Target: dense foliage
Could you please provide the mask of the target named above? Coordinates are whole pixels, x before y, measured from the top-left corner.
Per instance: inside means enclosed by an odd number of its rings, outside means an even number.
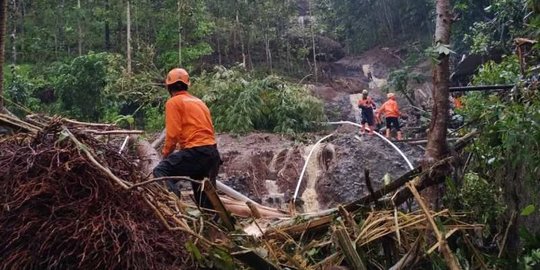
[[[470,169],[477,180],[475,185],[484,191],[474,197],[474,203],[470,205],[465,198],[461,202],[466,209],[471,209],[491,225],[497,227],[499,232],[508,230],[508,253],[510,258],[518,258],[522,269],[534,269],[539,266],[538,251],[540,244],[540,233],[537,226],[540,221],[538,210],[540,203],[538,195],[540,191],[540,161],[537,156],[540,151],[540,98],[537,82],[529,84],[522,78],[538,78],[537,72],[529,68],[524,76],[520,74],[519,64],[516,57],[507,57],[500,63],[487,62],[473,79],[476,84],[517,84],[510,93],[473,93],[466,96],[464,109],[462,112],[475,129],[480,131],[479,138],[470,149],[472,160]],[[497,216],[497,211],[501,210],[497,193],[504,203],[504,212]],[[508,222],[512,222],[515,225],[506,229]],[[533,50],[533,54],[538,60],[538,52]],[[484,205],[482,211],[478,211],[479,205]],[[498,223],[493,220],[494,216],[499,218]],[[460,196],[468,196],[463,191]],[[495,234],[495,229],[491,235]]]
[[[271,76],[261,79],[251,78],[242,67],[236,67],[229,70],[219,66],[213,74],[204,74],[196,82],[193,92],[201,97],[209,106],[214,117],[217,129],[221,131],[228,131],[238,133],[243,133],[255,130],[263,130],[281,133],[290,133],[316,130],[324,118],[323,107],[321,102],[310,95],[307,87],[285,83],[281,77]]]
[[[433,33],[434,25],[433,21],[434,1],[424,0],[339,0],[332,1],[326,0],[316,1],[319,10],[317,15],[322,19],[325,24],[325,31],[336,37],[345,44],[349,51],[357,53],[372,47],[377,44],[395,44],[401,40],[424,40],[432,38],[428,33]]]
[[[9,1],[8,10],[9,16],[7,30],[10,37],[6,45],[6,63],[16,64],[25,63],[45,63],[83,55],[92,51],[115,53],[123,55],[127,55],[127,42],[133,50],[133,59],[141,60],[141,53],[150,48],[156,52],[152,60],[162,72],[180,64],[191,69],[203,59],[219,64],[227,64],[242,63],[249,68],[259,68],[269,71],[276,69],[295,73],[299,67],[310,69],[306,62],[311,42],[307,24],[301,23],[296,19],[299,14],[294,1],[236,1],[210,0],[198,1],[194,0],[128,1],[90,1],[84,2],[72,0],[64,1]],[[128,25],[130,26],[131,40],[127,40]],[[129,10],[130,20],[126,19]]]

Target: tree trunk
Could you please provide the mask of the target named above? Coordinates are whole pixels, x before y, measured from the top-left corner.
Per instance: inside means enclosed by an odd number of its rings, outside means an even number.
[[[222,65],[221,50],[220,38],[219,35],[216,35],[217,50],[218,56],[218,64],[221,66]]]
[[[446,143],[449,106],[449,55],[441,54],[438,57],[439,62],[435,67],[433,71],[433,98],[434,102],[432,111],[432,115],[428,137],[428,142],[426,150],[426,156],[428,160],[438,160],[444,157],[448,152],[448,147]],[[439,44],[449,46],[450,42],[451,11],[450,0],[437,0],[436,7],[437,16],[436,21],[435,44]]]
[[[0,111],[1,113],[4,109],[3,104],[3,77],[4,55],[5,35],[6,31],[7,11],[7,1],[9,0],[0,0]]]
[[[78,36],[78,55],[81,56],[82,54],[82,40],[83,38],[82,33],[81,18],[83,17],[81,11],[81,4],[80,0],[77,0],[77,18]]]
[[[182,9],[181,8],[181,4],[180,0],[178,0],[177,3],[178,22],[178,49],[179,63],[179,67],[183,66],[182,65],[182,35],[181,14]]]
[[[119,16],[117,17],[116,34],[116,41],[113,45],[113,51],[120,53],[122,53],[121,44],[122,44],[123,24],[122,18]]]
[[[449,55],[441,53],[438,57],[438,63],[433,70],[433,88],[432,92],[434,101],[432,111],[431,121],[428,135],[428,139],[423,166],[427,169],[434,163],[443,158],[450,152],[446,141],[447,135],[447,126],[449,111]],[[451,10],[450,0],[437,0],[436,5],[436,12],[437,16],[436,20],[435,45],[444,45],[449,46],[450,42]],[[427,190],[427,199],[432,205],[437,206],[439,199],[439,189],[437,185]],[[441,175],[432,177],[443,177],[441,172]]]
[[[244,41],[242,33],[242,29],[239,20],[239,12],[237,9],[236,14],[236,27],[240,41],[241,45],[242,61],[244,67],[246,67],[246,58]]]
[[[57,16],[56,25],[58,32],[55,39],[55,56],[58,60],[59,56],[59,52],[63,52],[64,48],[69,54],[69,45],[66,46],[66,41],[65,28],[66,22],[65,5],[65,1],[61,0],[59,4],[60,6],[60,15],[62,16]]]
[[[17,50],[16,46],[17,28],[17,21],[18,5],[16,0],[12,0],[11,2],[12,6],[11,11],[11,15],[12,29],[10,37],[12,49],[12,54],[11,61],[13,65],[15,65],[17,61]]]
[[[313,59],[314,69],[314,74],[315,82],[319,81],[318,80],[318,71],[316,55],[316,46],[314,28],[313,26],[314,22],[314,17],[312,13],[312,7],[311,0],[308,1],[309,7],[310,25],[310,29],[311,35]]]
[[[265,51],[267,63],[270,73],[272,73],[272,56],[270,48],[270,44],[269,37],[267,33],[264,34],[265,44]],[[268,30],[268,25],[267,28]]]
[[[110,5],[109,0],[106,0],[105,4],[105,8],[107,16],[105,20],[104,31],[104,45],[105,49],[107,52],[110,51],[110,27],[109,22],[110,14],[109,16],[110,9]]]
[[[127,21],[127,36],[126,41],[127,49],[126,47],[127,61],[127,73],[130,74],[132,73],[131,46],[131,27],[130,8],[130,1],[128,0],[127,3],[126,11]]]

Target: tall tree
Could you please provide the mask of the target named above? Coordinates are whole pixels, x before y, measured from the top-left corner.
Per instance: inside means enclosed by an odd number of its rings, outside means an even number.
[[[0,112],[4,110],[3,103],[3,75],[4,55],[5,35],[6,31],[7,9],[7,1],[9,0],[0,0]]]
[[[81,22],[83,15],[82,17],[81,5],[81,1],[79,0],[77,0],[77,19],[78,37],[78,55],[81,56],[82,54],[82,41],[83,39]]]
[[[131,48],[131,17],[130,12],[131,14],[130,7],[130,1],[128,0],[127,3],[126,11],[127,21],[127,36],[126,41],[127,49],[126,47],[127,61],[127,70],[128,74],[131,74],[132,70]]]
[[[12,7],[11,8],[11,16],[10,20],[12,23],[11,35],[10,36],[11,40],[12,54],[11,59],[13,64],[16,64],[17,60],[16,37],[17,39],[17,25],[16,21],[17,21],[18,4],[16,0],[12,0],[11,3]],[[7,25],[6,27],[6,32],[7,30]]]
[[[449,60],[450,32],[452,20],[450,0],[437,0],[436,5],[436,18],[435,41],[435,46],[437,53],[437,63],[433,70],[433,100],[434,100],[428,138],[428,142],[425,155],[429,163],[440,159],[448,154],[447,137],[447,126],[449,114]]]
[[[425,156],[425,166],[429,167],[434,162],[441,159],[449,153],[447,142],[447,127],[449,112],[449,78],[450,74],[449,70],[450,38],[452,18],[450,0],[436,0],[436,18],[435,41],[435,48],[437,48],[438,56],[437,64],[433,70],[433,101],[432,116],[430,126]],[[441,251],[449,269],[454,270],[462,269],[457,259],[451,251],[444,238],[439,237]],[[432,187],[432,198],[432,202],[436,200],[433,196],[437,196],[436,187]],[[437,177],[439,181],[445,177],[440,175],[433,177]]]

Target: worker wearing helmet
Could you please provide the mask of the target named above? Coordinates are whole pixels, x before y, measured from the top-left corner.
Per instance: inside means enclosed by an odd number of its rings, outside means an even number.
[[[399,118],[401,115],[398,105],[395,99],[395,93],[388,93],[387,96],[388,100],[377,110],[377,114],[376,116],[379,120],[381,115],[384,115],[386,119],[386,137],[389,138],[391,137],[391,130],[392,128],[396,129],[397,133],[397,139],[402,141],[402,135],[400,127]]]
[[[186,176],[199,181],[207,177],[215,187],[217,174],[221,162],[220,155],[217,148],[214,129],[209,109],[200,99],[188,93],[190,82],[188,71],[180,68],[174,68],[168,74],[165,81],[170,96],[165,105],[165,126],[166,132],[165,143],[162,151],[163,159],[154,169],[153,173],[155,177],[178,176]],[[199,183],[192,182],[192,187],[197,205],[208,209],[212,208],[209,200],[202,190]],[[177,186],[177,180],[167,180],[166,183],[169,190],[180,196],[180,192]],[[173,152],[179,146],[179,151]]]
[[[371,136],[373,134],[375,122],[374,111],[376,107],[371,97],[368,96],[368,90],[364,89],[362,92],[362,96],[358,101],[358,106],[361,110],[362,117],[361,124],[362,127],[361,130],[362,133],[365,133],[366,127],[370,126],[369,127],[369,132]]]

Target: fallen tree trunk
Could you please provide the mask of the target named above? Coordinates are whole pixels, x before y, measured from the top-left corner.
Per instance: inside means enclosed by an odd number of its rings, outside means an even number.
[[[158,147],[162,144],[165,139],[166,135],[166,131],[167,130],[163,129],[158,138],[151,143],[151,145],[154,149],[158,149]]]

